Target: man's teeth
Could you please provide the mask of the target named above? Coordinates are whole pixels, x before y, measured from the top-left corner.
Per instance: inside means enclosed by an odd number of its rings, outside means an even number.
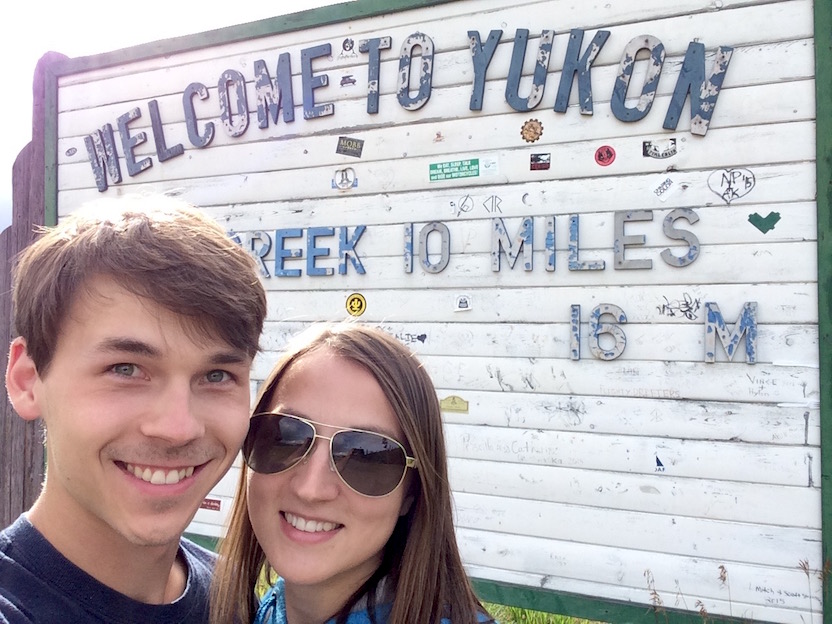
[[[184,478],[192,476],[195,467],[189,467],[181,469],[175,469],[166,471],[161,469],[152,469],[148,467],[142,467],[129,464],[126,464],[127,470],[133,474],[138,478],[155,485],[170,484],[175,484]]]
[[[328,531],[334,530],[339,525],[329,522],[320,522],[312,520],[307,520],[285,511],[284,515],[287,521],[295,528],[301,531],[313,533],[315,532]]]

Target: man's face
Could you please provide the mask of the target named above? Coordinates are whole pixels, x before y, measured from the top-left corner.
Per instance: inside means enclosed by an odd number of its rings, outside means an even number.
[[[47,434],[47,482],[33,513],[47,514],[73,535],[125,540],[134,545],[165,545],[177,541],[206,495],[232,464],[248,428],[250,357],[216,337],[199,335],[183,318],[121,288],[111,279],[97,278],[77,298],[65,319],[52,361],[43,376],[33,374],[31,386],[31,410],[45,422]],[[9,375],[16,364],[24,365],[27,355],[16,355],[13,345]]]

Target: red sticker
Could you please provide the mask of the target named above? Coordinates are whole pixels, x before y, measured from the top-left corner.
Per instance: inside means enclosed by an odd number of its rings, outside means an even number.
[[[607,166],[613,163],[615,159],[616,155],[615,150],[610,146],[602,146],[596,150],[595,155],[595,159],[596,163],[602,166]]]

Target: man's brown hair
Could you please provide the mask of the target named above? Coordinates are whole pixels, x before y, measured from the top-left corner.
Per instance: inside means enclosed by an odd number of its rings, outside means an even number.
[[[183,317],[188,329],[218,336],[231,346],[255,356],[266,312],[266,299],[253,258],[232,241],[214,220],[182,201],[164,196],[101,199],[61,219],[57,227],[44,229],[40,237],[18,257],[13,283],[13,307],[15,331],[26,340],[28,353],[41,375],[45,373],[54,355],[59,335],[71,305],[94,276],[110,277],[127,290]]]

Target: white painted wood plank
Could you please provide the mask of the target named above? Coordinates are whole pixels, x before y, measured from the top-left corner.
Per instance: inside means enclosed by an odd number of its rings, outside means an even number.
[[[592,212],[608,204],[610,192],[614,190],[620,206],[668,210],[680,207],[698,207],[725,204],[709,189],[707,180],[712,170],[678,172],[672,176],[681,189],[662,204],[650,190],[657,182],[656,172],[622,177],[598,177],[581,179],[521,180],[511,184],[497,184],[491,177],[488,184],[472,186],[470,182],[455,188],[406,189],[398,187],[394,193],[364,194],[330,192],[323,197],[300,199],[294,196],[275,201],[253,197],[245,187],[246,179],[232,175],[232,180],[209,177],[184,185],[167,185],[168,190],[205,209],[230,229],[245,230],[269,229],[279,224],[293,225],[296,215],[316,213],[320,200],[336,202],[341,224],[366,223],[367,214],[375,214],[381,223],[426,222],[438,219],[449,220],[458,211],[453,208],[470,196],[476,211],[492,196],[502,197],[504,206],[522,206],[536,214],[564,214]],[[765,189],[764,199],[770,202],[813,201],[815,192],[815,168],[813,163],[789,163],[776,165],[762,165],[754,169],[757,186]],[[96,189],[77,190],[58,193],[59,216],[63,216],[83,204],[102,196]],[[732,201],[733,207],[756,203],[753,194]],[[148,185],[140,187],[143,193],[165,192],[165,185]]]
[[[655,474],[660,460],[665,474],[680,477],[761,483],[776,485],[811,487],[820,482],[820,465],[818,449],[810,447],[765,446],[745,443],[643,438],[635,432],[630,436],[557,432],[463,425],[446,425],[446,439],[449,457],[455,457],[516,464],[557,466],[625,473]],[[511,490],[503,490],[502,496],[512,496]],[[730,457],[730,464],[724,460]]]
[[[545,501],[608,509],[632,511],[647,511],[662,515],[675,515],[708,519],[821,529],[821,514],[820,486],[773,486],[768,484],[708,479],[680,478],[668,473],[636,474],[557,466],[525,465],[454,457],[449,459],[449,472],[452,489],[457,492],[503,496],[508,492],[512,498]]]
[[[767,124],[763,127],[718,129],[709,134],[706,148],[686,151],[685,168],[691,170],[672,176],[680,185],[693,186],[699,180],[707,186],[707,177],[712,171],[741,163],[744,168],[751,169],[757,177],[755,191],[765,188],[762,168],[770,165],[811,161],[814,157],[814,122]],[[511,150],[449,153],[441,157],[402,158],[396,161],[354,164],[358,195],[430,189],[460,188],[460,181],[428,181],[430,164],[469,158],[492,159],[498,163],[498,174],[465,178],[464,187],[475,187],[510,181],[516,184],[541,181],[540,171],[529,171],[529,152],[524,146]],[[334,171],[332,167],[310,168],[301,170],[240,174],[142,184],[142,188],[154,193],[177,188],[177,193],[197,205],[256,202],[297,199],[297,188],[306,188],[306,197],[330,197],[339,195],[332,188]],[[650,158],[617,159],[609,167],[598,167],[594,161],[594,154],[599,145],[597,141],[582,141],[551,148],[552,161],[559,164],[556,171],[544,172],[560,180],[651,174],[642,181],[642,208],[661,205],[659,199],[649,200],[659,172]],[[642,154],[641,138],[629,137],[610,142],[618,153]],[[99,195],[96,189],[64,190],[71,203],[92,199]],[[141,182],[141,174],[118,186],[120,193]],[[706,199],[705,204],[724,203],[715,195]],[[170,164],[156,168],[167,176]],[[753,192],[740,199],[753,201]],[[792,196],[791,200],[806,199]]]
[[[146,129],[149,139],[134,151],[136,159],[149,158],[154,165],[134,178],[129,178],[123,156],[119,159],[124,181],[121,187],[198,177],[274,171],[295,172],[312,167],[325,168],[329,177],[334,169],[346,166],[365,168],[374,163],[400,159],[405,152],[409,160],[401,164],[408,169],[413,158],[422,157],[440,161],[450,145],[465,145],[472,153],[488,150],[517,148],[522,119],[516,116],[505,115],[497,117],[471,118],[406,126],[407,130],[394,128],[372,129],[358,134],[365,143],[364,155],[360,161],[336,153],[337,136],[320,135],[251,143],[217,139],[207,150],[195,150],[189,146],[184,125],[166,126],[165,139],[167,145],[183,144],[189,147],[185,155],[159,164],[150,131]],[[550,150],[582,151],[589,142],[594,142],[593,153],[599,142],[609,142],[617,137],[628,139],[626,144],[615,146],[624,158],[629,157],[633,164],[652,169],[659,175],[664,167],[672,165],[678,169],[699,166],[695,153],[707,153],[709,145],[680,133],[673,134],[681,152],[676,156],[663,162],[641,157],[641,141],[663,135],[661,116],[653,115],[642,124],[622,124],[606,112],[591,119],[568,120],[568,128],[558,127],[535,144],[535,153]],[[805,121],[814,119],[813,85],[803,80],[789,89],[770,86],[736,90],[722,98],[719,119],[712,124],[709,136],[715,136],[719,129],[734,125],[758,126],[780,121]],[[89,187],[94,184],[93,170],[89,162],[83,136],[59,141],[59,156],[64,163],[59,166],[59,186],[62,191]],[[507,153],[529,170],[528,153]],[[564,177],[572,177],[561,161],[566,155],[554,161],[557,171]],[[775,108],[767,104],[776,97],[783,108]],[[116,141],[119,153],[124,154],[117,136]],[[770,144],[763,142],[760,149],[770,149]],[[592,171],[601,169],[590,160]],[[541,177],[548,177],[547,172],[536,172]],[[741,140],[727,137],[725,141]]]
[[[469,576],[480,579],[541,588],[575,594],[594,595],[630,603],[640,603],[644,605],[645,612],[649,613],[652,604],[650,594],[646,587],[630,588],[617,583],[607,584],[573,579],[567,576],[535,574],[475,565],[465,565]],[[727,600],[727,589],[726,597],[718,600],[711,598],[702,598],[682,591],[682,586],[680,582],[672,590],[659,596],[665,608],[683,609],[698,612],[700,603],[710,615],[722,614],[741,618],[748,621],[766,621],[781,622],[785,624],[806,624],[819,615],[819,609],[815,607],[810,611],[808,601],[805,610],[779,608],[770,605],[744,604]],[[776,594],[770,600],[775,603],[778,599]],[[656,617],[663,618],[663,614],[659,612]]]
[[[425,356],[421,359],[433,377],[436,386],[450,388],[456,387],[492,391],[522,391],[576,395],[599,395],[641,398],[792,403],[801,403],[818,399],[817,368],[785,367],[781,375],[774,366],[762,365],[671,362],[642,362],[583,360],[576,362],[553,359],[529,359],[519,368],[517,359],[494,356],[489,358]],[[778,378],[778,385],[769,389],[760,389],[761,379]]]
[[[820,549],[821,531],[798,528],[766,526],[752,523],[736,523],[670,515],[661,515],[648,510],[637,512],[601,509],[501,496],[490,496],[456,493],[454,497],[455,525],[460,528],[578,543],[683,556],[691,555],[724,561],[727,566],[738,563],[787,568],[794,565],[794,553],[809,548],[813,551]],[[599,530],[600,527],[615,527],[615,530]]]
[[[569,357],[571,328],[566,323],[525,326],[507,323],[487,324],[457,322],[453,323],[382,323],[382,327],[418,354],[487,356],[497,352],[501,355],[512,357]],[[681,361],[703,361],[705,328],[702,322],[704,317],[700,310],[695,313],[696,320],[686,324],[642,324],[628,323],[624,329],[628,344],[624,352],[628,360],[659,359]],[[758,330],[758,362],[809,366],[816,365],[817,327],[809,325],[761,325]],[[288,340],[313,324],[304,322],[273,322],[269,321],[261,341],[261,348],[267,352],[283,350]],[[587,331],[585,326],[581,342],[581,354],[590,354]],[[726,354],[720,349],[716,354],[717,361],[728,361]],[[685,321],[677,311],[677,321]]]
[[[416,322],[517,323],[545,324],[570,322],[570,304],[579,304],[586,315],[596,305],[603,302],[615,303],[624,309],[631,323],[679,323],[678,317],[670,317],[657,313],[666,300],[684,300],[686,294],[693,299],[718,302],[725,318],[733,320],[750,293],[764,304],[758,306],[758,321],[761,325],[780,323],[817,323],[817,291],[811,283],[784,284],[728,285],[723,284],[693,285],[678,289],[646,284],[635,289],[625,286],[599,286],[588,289],[583,286],[532,288],[511,286],[497,289],[435,289],[428,292],[413,289],[387,290],[373,288],[371,283],[359,289],[368,297],[368,307],[360,321],[367,323]],[[345,303],[352,290],[281,290],[286,279],[266,279],[269,318],[276,322],[340,321],[351,318],[346,314]],[[462,312],[455,312],[455,297],[461,294],[469,295],[472,306]],[[536,326],[527,331],[540,331]],[[700,318],[690,323],[702,323]]]
[[[718,566],[723,564],[722,559],[685,558],[658,553],[609,548],[563,541],[483,532],[460,528],[457,533],[463,557],[470,564],[555,576],[567,573],[573,578],[608,584],[619,584],[646,591],[645,571],[649,570],[653,576],[656,590],[660,595],[670,597],[676,594],[675,581],[680,580],[683,594],[699,598],[726,599],[728,591],[719,581]],[[812,570],[817,569],[820,558],[820,547],[808,546],[794,553],[794,567],[789,569],[754,566],[735,563],[726,565],[731,601],[764,607],[772,595],[783,602],[772,606],[808,610],[810,602],[815,613],[819,611],[820,586],[815,574],[808,578],[797,566],[800,559],[808,559]]]
[[[679,439],[763,443],[817,448],[820,443],[820,427],[818,406],[809,401],[803,403],[761,405],[738,402],[694,402],[690,401],[571,396],[537,394],[533,397],[520,393],[476,392],[465,388],[449,389],[437,389],[440,399],[453,394],[468,402],[469,413],[446,411],[442,415],[447,424],[478,425],[535,430],[630,435],[637,431],[640,436],[659,438],[667,437]]]

